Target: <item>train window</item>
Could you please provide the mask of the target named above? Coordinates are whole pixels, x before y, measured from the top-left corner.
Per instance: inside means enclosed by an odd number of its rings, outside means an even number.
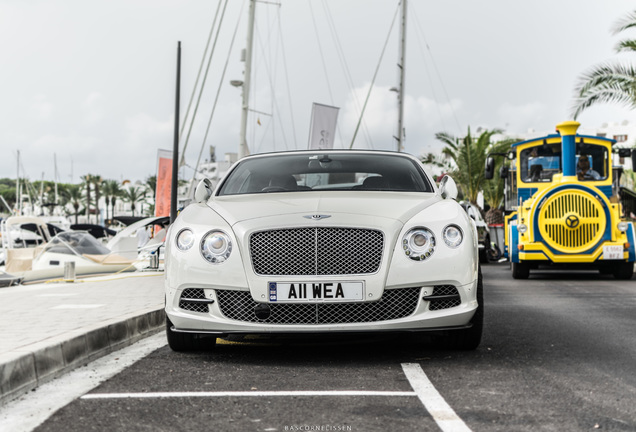
[[[608,166],[609,162],[608,149],[604,146],[585,143],[577,143],[576,147],[577,167],[577,176],[579,180],[588,181],[602,180],[607,179],[609,168]]]
[[[532,147],[526,148],[520,152],[520,177],[522,181],[527,183],[542,182],[551,182],[554,174],[561,172],[561,143],[549,144],[545,143]]]

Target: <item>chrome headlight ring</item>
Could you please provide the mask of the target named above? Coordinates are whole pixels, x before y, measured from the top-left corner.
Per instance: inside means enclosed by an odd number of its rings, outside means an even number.
[[[462,231],[460,227],[454,224],[448,224],[443,230],[443,238],[446,245],[453,249],[459,247],[463,241],[464,236]]]
[[[175,238],[175,243],[178,249],[184,252],[188,250],[193,246],[195,242],[195,238],[194,234],[190,228],[184,228],[179,231]]]
[[[213,264],[219,264],[225,262],[231,254],[232,250],[232,242],[230,236],[223,231],[219,230],[211,230],[203,238],[200,244],[201,253],[204,259]]]
[[[435,249],[436,241],[435,237],[429,229],[422,227],[411,228],[402,238],[402,245],[405,255],[411,259],[417,261],[424,261],[432,255]]]

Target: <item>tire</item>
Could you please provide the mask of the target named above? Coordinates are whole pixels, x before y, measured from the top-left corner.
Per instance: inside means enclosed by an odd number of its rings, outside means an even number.
[[[614,277],[619,280],[628,280],[632,278],[634,270],[634,262],[620,262],[616,264],[613,273]]]
[[[512,265],[512,277],[515,279],[528,279],[530,271],[529,265],[526,263],[518,263],[512,262],[511,267]]]
[[[492,243],[490,249],[488,249],[488,259],[491,261],[498,261],[501,257],[502,256],[501,252],[499,248],[496,244]]]
[[[168,344],[172,350],[177,352],[209,350],[213,349],[216,343],[216,337],[193,333],[186,333],[176,332],[172,330],[173,323],[166,316],[166,333]]]
[[[449,331],[445,336],[442,345],[446,348],[456,350],[475,350],[480,345],[483,331],[484,313],[483,290],[483,283],[481,270],[479,267],[478,276],[477,292],[476,295],[478,306],[473,316],[470,321],[471,327],[466,329]]]

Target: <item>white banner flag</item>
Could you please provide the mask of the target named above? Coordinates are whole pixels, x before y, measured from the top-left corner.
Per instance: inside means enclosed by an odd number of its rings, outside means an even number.
[[[309,142],[308,149],[329,149],[333,148],[333,143],[336,127],[339,108],[315,103],[313,103],[311,123],[310,126]]]

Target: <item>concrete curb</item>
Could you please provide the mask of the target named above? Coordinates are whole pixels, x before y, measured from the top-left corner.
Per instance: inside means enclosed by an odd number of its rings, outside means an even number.
[[[54,338],[13,351],[0,357],[0,405],[5,403],[69,371],[105,355],[130,345],[143,338],[159,332],[165,325],[165,310],[161,308],[148,310],[114,319],[92,327],[81,329],[58,338]]]

